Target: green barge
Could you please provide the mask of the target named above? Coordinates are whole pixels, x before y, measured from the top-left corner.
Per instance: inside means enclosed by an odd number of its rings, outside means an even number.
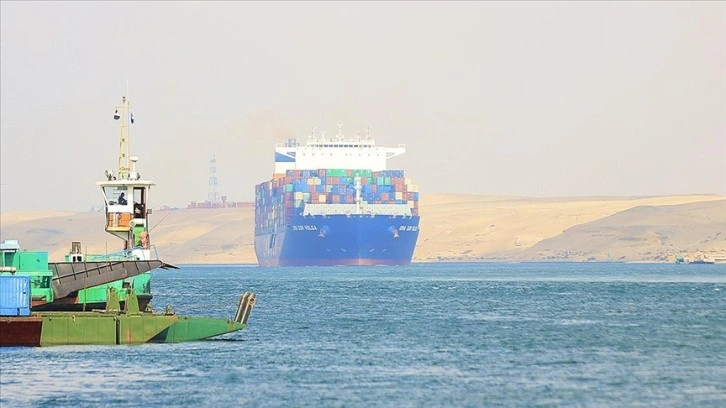
[[[117,172],[105,170],[105,180],[96,183],[101,189],[105,205],[105,231],[123,241],[123,248],[112,254],[90,255],[82,252],[80,242],[72,242],[70,253],[61,262],[49,262],[47,252],[21,251],[18,241],[11,240],[0,243],[0,346],[33,346],[113,344],[172,343],[200,340],[244,329],[256,300],[254,293],[245,292],[240,298],[234,318],[227,319],[193,316],[179,316],[169,307],[162,313],[154,313],[151,306],[151,270],[177,268],[160,260],[150,240],[149,216],[152,212],[148,205],[149,192],[155,182],[143,179],[136,168],[138,158],[130,155],[129,121],[133,123],[128,98],[122,97],[122,106],[117,107],[113,117],[121,123]]]
[[[228,320],[216,318],[177,315],[168,309],[165,313],[155,313],[139,310],[137,298],[133,290],[127,291],[123,309],[116,289],[109,286],[107,295],[108,301],[105,309],[81,312],[32,312],[22,316],[21,307],[13,308],[19,311],[16,316],[7,316],[9,307],[3,307],[0,318],[0,346],[43,346],[66,345],[108,345],[158,343],[176,343],[201,340],[241,330],[246,327],[250,312],[255,302],[255,295],[245,291],[240,300],[235,318]],[[7,286],[17,286],[17,279],[10,281],[11,276],[0,276],[0,290],[7,295]],[[22,293],[15,297],[4,296],[3,304],[9,299],[22,298]],[[26,277],[17,277],[26,281],[25,286],[29,288],[30,278]]]
[[[240,298],[234,318],[227,319],[177,315],[170,306],[162,313],[154,313],[149,303],[142,307],[133,286],[124,283],[137,276],[148,273],[131,261],[123,261],[100,268],[77,267],[75,273],[57,275],[49,265],[47,252],[21,251],[17,240],[0,242],[0,346],[107,345],[116,344],[175,343],[200,340],[245,329],[256,298],[252,292],[245,292]],[[104,307],[98,309],[90,307],[76,311],[58,310],[57,305],[63,305],[67,295],[89,289],[97,291],[102,289],[106,290]],[[87,288],[88,281],[98,283],[96,287]],[[118,289],[119,283],[125,287],[122,296]],[[145,265],[156,265],[148,260]],[[115,281],[122,276],[128,278]]]

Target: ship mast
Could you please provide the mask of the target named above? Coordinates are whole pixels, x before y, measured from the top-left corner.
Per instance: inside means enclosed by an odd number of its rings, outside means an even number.
[[[122,99],[122,105],[116,107],[117,115],[119,115],[121,121],[118,160],[118,179],[123,180],[128,179],[130,168],[130,143],[128,117],[130,110],[130,103],[128,97],[124,96]]]
[[[150,259],[151,254],[150,249],[148,216],[152,212],[148,206],[149,190],[155,183],[149,180],[143,180],[137,170],[138,157],[130,156],[130,127],[134,122],[127,88],[127,95],[122,98],[121,106],[117,106],[113,118],[121,121],[118,149],[118,174],[114,175],[113,170],[105,171],[106,180],[96,183],[101,189],[106,205],[106,232],[124,240],[124,250],[127,250],[138,259]]]

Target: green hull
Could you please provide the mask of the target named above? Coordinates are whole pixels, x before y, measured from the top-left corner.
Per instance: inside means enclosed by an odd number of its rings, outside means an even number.
[[[229,320],[205,317],[185,316],[181,316],[177,321],[154,337],[149,341],[155,343],[176,343],[201,340],[237,331],[244,329],[248,325]]]
[[[250,292],[245,292],[240,298],[238,304],[236,313],[234,319],[230,320],[215,318],[191,316],[180,316],[178,321],[162,331],[150,341],[156,343],[175,343],[201,340],[237,331],[241,330],[247,327],[247,323],[250,313],[256,302],[256,296]]]
[[[166,329],[177,321],[179,317],[172,314],[162,314],[143,313],[139,311],[137,295],[131,289],[126,294],[125,310],[121,310],[119,294],[113,287],[109,287],[107,294],[107,306],[105,310],[86,312],[50,312],[35,314],[43,317],[40,340],[40,346],[63,345],[90,345],[137,344],[145,343],[162,331]]]
[[[172,325],[178,320],[178,316],[153,315],[149,314],[131,315],[120,314],[116,315],[103,313],[85,312],[48,312],[37,314],[43,317],[40,340],[40,346],[68,345],[104,345],[127,344],[142,344],[147,342],[160,332]]]
[[[68,345],[110,345],[154,343],[176,343],[201,340],[245,329],[250,312],[255,303],[255,295],[247,292],[241,296],[234,321],[216,318],[189,316],[179,316],[170,311],[163,314],[157,314],[139,311],[137,298],[133,290],[128,291],[123,311],[118,294],[115,289],[109,287],[107,296],[108,302],[105,310],[73,312],[34,312],[29,316],[0,316],[0,346],[45,346]]]
[[[203,317],[169,315],[145,313],[131,315],[124,312],[114,313],[100,311],[98,312],[44,312],[34,313],[28,317],[8,317],[0,318],[0,329],[5,334],[15,334],[14,342],[0,345],[25,346],[92,345],[128,345],[148,343],[177,343],[201,340],[245,329],[247,325],[229,320]],[[40,335],[31,340],[17,341],[19,334],[28,335],[31,330],[40,330]],[[41,321],[37,328],[29,328],[28,323],[36,322]]]

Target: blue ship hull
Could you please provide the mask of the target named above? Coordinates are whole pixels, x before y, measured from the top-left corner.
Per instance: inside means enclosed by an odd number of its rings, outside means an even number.
[[[255,250],[260,266],[300,266],[323,265],[407,265],[411,263],[419,231],[419,216],[397,217],[378,215],[373,217],[369,215],[329,215],[325,216],[293,216],[283,230],[256,231],[255,242]]]

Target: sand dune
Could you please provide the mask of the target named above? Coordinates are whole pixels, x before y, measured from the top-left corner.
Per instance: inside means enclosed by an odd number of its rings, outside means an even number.
[[[714,195],[696,195],[651,197],[534,198],[468,195],[422,194],[420,235],[414,258],[417,262],[444,260],[448,261],[489,260],[505,261],[538,260],[603,261],[607,260],[664,262],[677,253],[688,254],[700,251],[713,255],[726,254],[726,197]],[[233,209],[185,209],[153,212],[149,220],[152,227],[151,240],[164,260],[171,263],[256,263],[253,244],[254,209],[248,207]],[[31,213],[0,213],[0,239],[18,239],[22,247],[31,250],[47,250],[52,259],[61,259],[69,251],[72,241],[81,241],[84,251],[91,253],[113,252],[121,248],[123,242],[103,231],[104,216],[100,213],[35,212]]]
[[[642,261],[673,262],[677,255],[691,260],[698,258],[716,260],[726,258],[726,200],[719,200],[673,205],[647,205],[635,207],[585,224],[573,226],[561,234],[538,242],[530,248],[517,251],[510,251],[499,254],[502,259],[574,261]]]
[[[421,233],[415,256],[419,261],[442,260],[472,260],[485,259],[508,260],[538,260],[549,259],[549,255],[525,251],[540,242],[557,236],[569,234],[568,229],[608,217],[623,211],[642,206],[668,206],[724,200],[723,196],[709,196],[628,197],[546,198],[492,197],[472,196],[442,196],[427,197],[421,201]],[[653,258],[638,257],[623,249],[624,259],[636,261],[657,260]],[[716,217],[726,209],[725,201],[720,201],[721,205],[716,205],[709,209]],[[667,224],[675,214],[663,214],[662,218],[650,222]],[[679,219],[682,224],[688,224],[688,220]]]

